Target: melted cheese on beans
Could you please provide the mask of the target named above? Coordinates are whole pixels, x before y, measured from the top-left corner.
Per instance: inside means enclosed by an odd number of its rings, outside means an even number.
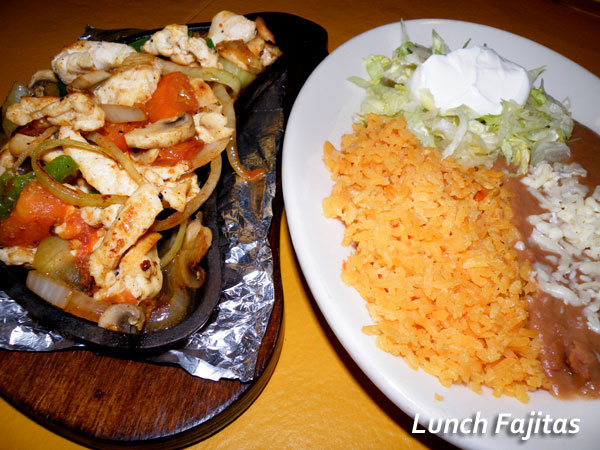
[[[547,212],[529,217],[529,221],[534,227],[529,241],[551,254],[546,256],[546,261],[539,261],[534,265],[540,289],[556,298],[574,306],[582,306],[589,328],[600,333],[600,323],[598,311],[600,310],[600,187],[596,188],[592,194],[588,196],[588,188],[579,182],[579,177],[586,177],[586,171],[577,164],[556,164],[542,163],[533,168],[522,181]]]

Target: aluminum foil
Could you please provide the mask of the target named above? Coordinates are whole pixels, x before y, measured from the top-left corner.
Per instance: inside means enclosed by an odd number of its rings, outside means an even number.
[[[179,347],[151,357],[150,361],[175,364],[195,376],[217,381],[222,378],[237,379],[244,382],[252,380],[259,348],[267,326],[275,299],[272,252],[268,240],[268,233],[273,217],[272,203],[276,192],[276,160],[282,137],[284,120],[283,103],[287,71],[274,72],[255,89],[259,90],[245,106],[238,119],[238,148],[245,165],[249,167],[268,167],[269,171],[265,177],[250,183],[244,182],[230,169],[224,171],[219,187],[218,208],[220,218],[219,223],[221,234],[219,244],[223,260],[222,291],[216,313],[208,324]],[[86,347],[40,325],[19,305],[0,290],[0,347],[8,350],[23,351],[51,351]]]

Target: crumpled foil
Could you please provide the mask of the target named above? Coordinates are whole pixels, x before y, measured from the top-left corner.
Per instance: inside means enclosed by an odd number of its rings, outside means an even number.
[[[238,118],[238,149],[246,167],[266,167],[270,170],[264,178],[248,183],[238,178],[225,161],[219,188],[218,204],[221,255],[223,260],[221,297],[214,317],[204,328],[194,334],[180,347],[149,357],[149,361],[176,364],[192,375],[216,381],[223,378],[246,382],[252,380],[259,348],[267,326],[275,299],[272,252],[268,240],[268,233],[273,217],[272,203],[276,192],[276,157],[281,144],[284,123],[283,102],[287,71],[274,73],[258,87],[260,91]],[[17,303],[0,290],[0,348],[19,351],[50,351],[81,348],[85,346],[39,324]]]

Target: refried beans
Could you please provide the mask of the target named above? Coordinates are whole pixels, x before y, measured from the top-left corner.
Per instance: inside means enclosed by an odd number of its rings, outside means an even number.
[[[552,393],[559,398],[570,398],[580,396],[592,398],[600,398],[600,362],[598,356],[600,349],[600,335],[589,328],[581,306],[571,306],[539,289],[530,304],[529,315],[529,327],[539,332],[541,348],[539,357],[545,372],[552,384]],[[544,212],[538,201],[518,178],[507,177],[505,185],[513,194],[512,203],[514,214],[514,222],[523,236],[526,247],[521,253],[521,257],[529,259],[532,263],[543,259],[548,253],[538,247],[527,242],[534,227],[526,219],[531,215]],[[600,149],[600,136],[581,124],[576,123],[569,144],[572,154],[572,161],[580,164],[587,172],[587,178],[580,178],[580,183],[587,185],[591,193],[600,182],[600,159],[597,154]]]

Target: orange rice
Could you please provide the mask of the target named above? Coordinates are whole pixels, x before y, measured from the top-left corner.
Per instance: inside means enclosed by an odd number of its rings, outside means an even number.
[[[535,290],[530,263],[519,261],[513,245],[520,237],[513,223],[508,191],[502,185],[503,173],[482,168],[466,168],[450,158],[442,160],[437,150],[422,147],[414,135],[407,130],[404,118],[389,118],[368,114],[365,125],[355,125],[353,134],[343,136],[340,152],[328,141],[324,147],[324,160],[335,182],[331,195],[323,201],[325,216],[341,219],[346,226],[343,245],[353,245],[354,251],[343,264],[342,280],[357,290],[367,302],[368,311],[375,324],[364,328],[365,333],[377,335],[377,345],[385,351],[402,356],[412,368],[420,368],[437,377],[444,386],[463,384],[480,393],[482,385],[490,387],[496,396],[510,395],[526,403],[529,392],[548,385],[537,357],[540,346],[536,331],[527,329],[527,299]]]

